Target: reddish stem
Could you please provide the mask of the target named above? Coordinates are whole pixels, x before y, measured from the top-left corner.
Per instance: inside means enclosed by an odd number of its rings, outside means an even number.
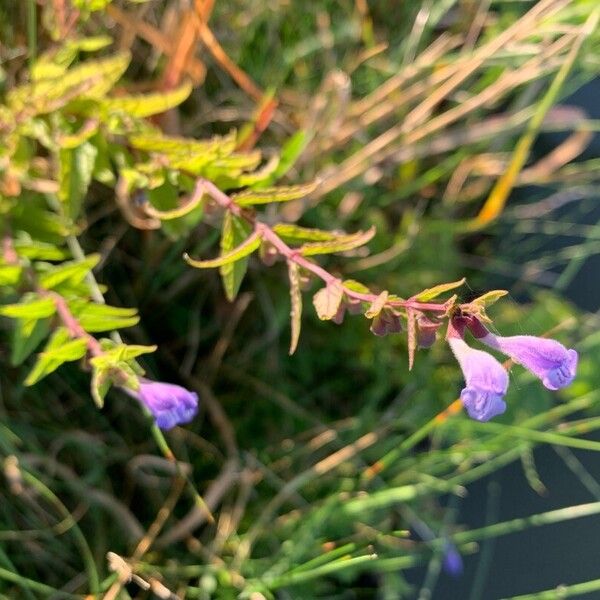
[[[355,291],[344,285],[342,280],[336,277],[320,266],[307,259],[295,249],[287,245],[277,234],[273,229],[266,224],[255,219],[246,212],[229,196],[208,180],[200,178],[207,193],[223,208],[252,225],[260,237],[271,244],[287,261],[294,263],[318,277],[327,285],[339,284],[347,297],[366,302],[374,302],[379,295],[373,294],[367,294]],[[408,308],[416,310],[445,313],[448,308],[446,304],[422,303],[411,300],[399,300],[386,303],[393,307]]]

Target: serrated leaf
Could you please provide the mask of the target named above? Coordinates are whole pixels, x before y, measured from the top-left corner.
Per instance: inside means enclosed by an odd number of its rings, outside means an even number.
[[[327,242],[323,242],[307,243],[300,247],[300,253],[304,256],[309,256],[326,254],[346,251],[354,249],[363,245],[370,241],[376,232],[375,228],[371,227],[369,230],[362,232],[362,231],[352,234],[339,235],[334,240]]]
[[[371,304],[367,311],[365,313],[365,317],[369,319],[375,318],[378,314],[379,315],[385,306],[388,300],[389,295],[387,291],[382,291],[377,297]]]
[[[110,357],[117,361],[129,361],[134,359],[139,356],[155,352],[158,346],[133,345],[119,344],[107,352]]]
[[[86,194],[91,181],[97,152],[97,148],[89,142],[85,142],[81,146],[71,149],[61,149],[59,153],[60,166],[59,171],[59,198],[68,208],[68,214],[74,220],[80,212],[82,201]]]
[[[139,321],[139,317],[135,308],[128,308],[116,307],[78,300],[69,302],[70,311],[77,319],[83,329],[89,333],[108,331],[130,327],[136,325]]]
[[[248,206],[276,202],[285,202],[302,198],[312,192],[316,187],[315,183],[293,186],[283,186],[270,188],[266,188],[259,190],[248,190],[232,195],[232,199],[240,206]]]
[[[492,290],[473,300],[470,304],[476,304],[485,307],[489,306],[493,304],[501,298],[508,294],[508,290]]]
[[[22,267],[18,265],[0,265],[0,286],[7,285],[15,285],[19,281],[22,271]]]
[[[343,299],[344,294],[342,285],[339,281],[335,281],[328,284],[314,295],[313,300],[313,304],[320,320],[330,320],[336,315]]]
[[[241,219],[227,212],[224,219],[220,245],[222,254],[226,254],[241,243],[248,238],[249,230],[249,225]],[[220,271],[226,295],[230,302],[234,300],[239,290],[247,269],[248,257],[221,266]],[[258,247],[260,244],[260,239],[258,239]]]
[[[63,363],[81,359],[87,353],[87,343],[85,339],[79,339],[71,340],[67,330],[61,327],[56,330],[48,342],[44,350],[38,357],[37,361],[25,381],[23,385],[31,386],[60,367]]]
[[[299,339],[301,328],[302,298],[300,286],[300,275],[298,265],[292,261],[288,261],[288,271],[290,286],[290,291],[291,307],[290,312],[291,334],[289,354],[292,355],[296,350]]]
[[[236,262],[252,254],[260,245],[261,239],[257,232],[253,232],[246,240],[230,251],[222,254],[218,258],[207,260],[197,260],[193,259],[184,253],[184,259],[187,263],[196,268],[209,268],[222,267]]]
[[[427,302],[446,292],[457,288],[461,286],[465,283],[466,279],[467,278],[463,278],[457,281],[438,285],[424,290],[418,294],[412,297],[412,300],[419,302]]]
[[[56,306],[54,302],[51,298],[41,298],[34,294],[30,294],[23,297],[23,302],[0,306],[0,314],[11,318],[32,319],[38,319],[50,317],[56,312]]]
[[[128,116],[142,118],[151,116],[165,112],[177,106],[186,100],[189,96],[193,88],[190,82],[186,82],[179,87],[169,91],[157,93],[119,97],[115,98],[106,98],[102,100],[102,107],[110,113],[122,112]]]
[[[10,361],[13,366],[19,366],[38,346],[48,335],[50,331],[50,318],[44,319],[17,319],[14,330]]]
[[[68,280],[73,283],[77,284],[83,281],[88,273],[97,265],[101,257],[99,254],[93,254],[80,261],[72,261],[55,266],[44,272],[38,275],[38,281],[41,287],[49,290]]]
[[[412,370],[416,348],[417,348],[417,339],[416,316],[415,311],[407,307],[407,317],[408,361],[409,371]]]
[[[336,239],[340,234],[334,232],[302,227],[296,225],[284,223],[278,223],[272,227],[276,234],[287,242],[315,242],[330,241]]]

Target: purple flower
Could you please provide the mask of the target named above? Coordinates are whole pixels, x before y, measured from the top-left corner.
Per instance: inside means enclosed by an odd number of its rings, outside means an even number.
[[[461,337],[449,337],[448,342],[463,372],[466,384],[465,388],[461,392],[461,400],[470,417],[478,421],[484,422],[505,412],[506,404],[503,399],[508,387],[508,373],[496,359],[486,352],[474,349],[467,345]]]
[[[442,565],[445,572],[454,577],[458,577],[463,574],[464,567],[462,558],[456,546],[452,542],[448,541],[444,545],[444,553]]]
[[[503,337],[494,335],[488,332],[485,336],[479,339],[490,347],[500,350],[514,361],[522,365],[540,379],[545,387],[551,390],[556,390],[568,386],[575,378],[578,359],[578,353],[573,349],[568,349],[555,340],[525,335]]]
[[[177,385],[141,379],[137,395],[140,401],[144,403],[153,415],[157,425],[164,430],[168,430],[177,425],[190,422],[196,414],[198,409],[198,394]]]

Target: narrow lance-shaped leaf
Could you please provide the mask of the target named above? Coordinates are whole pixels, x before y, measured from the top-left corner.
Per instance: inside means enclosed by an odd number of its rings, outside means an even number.
[[[52,298],[41,298],[34,294],[24,296],[23,302],[15,304],[0,306],[0,314],[12,318],[39,319],[52,316],[56,311],[56,307]]]
[[[295,352],[299,339],[301,328],[302,298],[300,286],[300,281],[299,266],[292,261],[288,261],[288,272],[290,284],[290,293],[291,307],[290,311],[291,331],[291,337],[289,353],[291,355]]]
[[[457,281],[438,285],[431,288],[426,289],[412,297],[412,299],[418,302],[427,302],[448,291],[452,290],[461,286],[465,283],[466,279],[467,278],[463,278]]]
[[[273,226],[273,230],[280,237],[286,241],[297,242],[317,242],[330,241],[334,240],[341,235],[346,235],[330,231],[326,231],[318,229],[308,228],[286,223],[278,223]]]
[[[186,100],[192,91],[192,83],[186,82],[178,88],[167,92],[103,99],[102,103],[105,109],[110,113],[117,112],[122,112],[130,116],[137,117],[149,117],[166,111],[177,106]]]
[[[313,304],[320,320],[329,320],[333,318],[338,311],[344,295],[343,288],[340,282],[336,280],[328,284],[314,295],[313,300]]]
[[[240,206],[246,206],[276,202],[285,202],[302,198],[312,192],[316,187],[315,183],[301,185],[269,188],[258,190],[249,190],[232,195],[232,199]]]
[[[41,287],[45,289],[52,289],[63,282],[68,280],[75,283],[83,281],[85,277],[98,263],[101,258],[99,254],[93,254],[80,261],[70,261],[54,267],[49,270],[38,275],[38,281]]]
[[[31,386],[60,367],[63,363],[77,360],[85,356],[87,349],[87,344],[85,339],[71,339],[68,331],[64,328],[60,327],[54,333],[48,342],[44,350],[39,356],[37,361],[24,383],[27,386]]]
[[[59,153],[60,164],[59,177],[59,198],[68,208],[68,214],[73,219],[77,217],[80,211],[82,201],[86,194],[92,177],[97,151],[96,147],[88,142],[86,142],[76,148],[70,149],[61,149]]]
[[[409,308],[407,310],[408,355],[408,362],[409,370],[412,370],[416,348],[417,348],[417,339],[416,316],[415,311]]]
[[[221,251],[223,255],[229,253],[237,246],[247,240],[250,230],[249,226],[246,222],[227,211],[225,214],[221,239]],[[233,301],[237,295],[247,269],[248,259],[246,255],[234,262],[230,262],[221,266],[220,271],[226,295],[229,301]],[[257,244],[253,251],[260,246],[260,240],[258,237],[249,245]]]
[[[310,243],[304,244],[300,249],[301,254],[304,256],[327,254],[346,251],[354,249],[363,245],[370,241],[374,235],[376,230],[373,226],[369,230],[352,234],[340,235],[331,241]]]
[[[479,305],[485,307],[492,305],[500,299],[508,294],[508,290],[492,290],[480,296],[471,302],[471,304]]]
[[[193,259],[184,253],[184,258],[188,264],[196,268],[212,268],[225,266],[234,263],[239,260],[248,256],[256,250],[260,246],[261,240],[258,232],[253,232],[246,240],[229,252],[221,254],[218,258],[207,260],[197,260]]]

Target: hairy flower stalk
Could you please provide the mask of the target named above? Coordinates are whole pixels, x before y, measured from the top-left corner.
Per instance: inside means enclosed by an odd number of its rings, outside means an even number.
[[[198,408],[198,395],[178,385],[141,379],[139,391],[135,394],[138,398],[151,412],[158,426],[164,430],[168,430],[178,425],[190,422],[196,415]]]
[[[474,349],[467,345],[462,336],[465,324],[462,318],[450,319],[448,327],[447,341],[461,368],[465,379],[465,385],[460,395],[461,400],[469,416],[478,421],[484,422],[505,412],[506,404],[503,399],[509,384],[508,374],[499,361],[486,352]]]
[[[523,366],[539,378],[545,387],[551,390],[557,390],[569,385],[575,378],[578,360],[578,353],[573,349],[568,349],[556,340],[527,335],[507,336],[497,336],[493,334],[475,317],[471,317],[466,324],[475,337],[490,347],[496,349],[510,357],[513,361]]]

